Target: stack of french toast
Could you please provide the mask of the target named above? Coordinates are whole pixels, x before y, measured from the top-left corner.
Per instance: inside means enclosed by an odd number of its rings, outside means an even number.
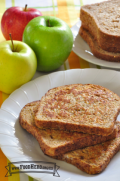
[[[41,149],[45,155],[49,156],[55,159],[62,160],[72,164],[81,170],[89,174],[96,174],[102,172],[106,168],[110,161],[113,157],[120,149],[120,122],[116,120],[120,110],[120,97],[116,94],[108,89],[98,85],[90,84],[72,84],[53,88],[48,91],[40,100],[29,103],[25,105],[22,109],[20,113],[19,121],[21,126],[28,132],[34,136],[37,140],[39,144]]]
[[[80,14],[81,26],[79,32],[80,36],[86,41],[90,48],[94,56],[101,59],[112,62],[120,62],[120,1],[118,0],[109,0],[99,3],[97,3],[89,5],[82,6],[80,10]]]

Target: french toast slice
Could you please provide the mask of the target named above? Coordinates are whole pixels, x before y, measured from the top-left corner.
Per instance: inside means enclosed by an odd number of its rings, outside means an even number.
[[[97,58],[111,62],[120,62],[120,53],[109,52],[104,50],[100,48],[95,38],[91,35],[89,31],[87,30],[82,26],[81,25],[79,32],[80,36],[84,39],[89,46],[91,50],[91,51],[96,58],[97,56]]]
[[[21,126],[34,136],[37,140],[44,154],[51,156],[55,156],[66,153],[66,152],[74,150],[80,148],[97,144],[114,138],[118,136],[118,133],[120,129],[120,122],[116,121],[112,134],[107,136],[96,135],[92,134],[93,135],[75,132],[69,132],[57,130],[49,129],[43,130],[36,127],[34,120],[35,112],[36,112],[39,105],[40,101],[36,101],[34,102],[28,103],[28,104],[24,106],[20,113],[19,121]]]
[[[117,137],[117,138],[92,146],[81,149],[75,150],[53,158],[57,159],[62,160],[67,162],[68,163],[72,164],[78,168],[79,169],[89,174],[97,174],[102,172],[106,168],[113,157],[120,149],[120,137]]]
[[[80,18],[82,22],[83,27],[88,30],[89,30],[90,34],[95,38],[99,47],[101,47],[101,49],[111,52],[120,53],[120,27],[119,23],[120,19],[119,15],[120,1],[118,0],[110,0],[102,2],[82,6],[80,10]]]
[[[109,90],[101,86],[92,84],[70,84],[72,85],[68,85],[57,87],[51,89],[42,97],[37,111],[35,115],[35,122],[36,126],[42,129],[48,129],[46,128],[55,129],[66,131],[74,131],[86,133],[90,134],[94,134],[106,136],[112,133],[116,119],[119,113],[120,109],[120,97],[116,94]]]

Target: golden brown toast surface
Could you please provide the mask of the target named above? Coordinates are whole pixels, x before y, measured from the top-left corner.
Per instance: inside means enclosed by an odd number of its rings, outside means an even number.
[[[111,91],[103,87],[98,85],[88,84],[72,84],[70,85],[62,86],[54,88],[50,90],[42,97],[37,111],[35,117],[35,123],[37,127],[44,129],[48,128],[53,129],[82,132],[92,134],[104,135],[104,136],[108,135],[112,133],[117,116],[120,110],[120,97]]]
[[[113,157],[120,149],[120,137],[119,137],[112,140],[107,141],[103,143],[96,145],[73,151],[66,153],[55,158],[61,160],[62,160],[72,164],[83,171],[89,174],[97,174],[101,172],[106,168],[110,161]]]
[[[120,1],[118,0],[109,0],[111,1],[106,1],[98,3],[87,5],[82,6],[80,10],[80,17],[82,24],[82,25],[85,29],[89,30],[91,35],[96,39],[97,43],[101,49],[111,52],[113,52],[120,53],[120,37],[119,14]]]
[[[50,156],[54,156],[62,154],[67,152],[73,150],[84,147],[89,146],[103,142],[113,138],[117,137],[118,133],[118,132],[120,129],[120,123],[118,122],[117,121],[114,127],[114,130],[111,135],[107,136],[96,135],[92,134],[93,135],[75,132],[69,132],[57,130],[50,129],[42,130],[36,127],[35,123],[34,122],[34,117],[38,107],[40,101],[36,101],[34,102],[28,103],[28,104],[24,106],[24,107],[21,111],[20,115],[20,119],[19,119],[21,126],[34,136],[38,141],[41,148],[44,153]]]
[[[104,50],[100,48],[97,42],[94,38],[90,33],[91,32],[87,31],[84,27],[83,29],[83,26],[81,26],[79,32],[80,36],[84,39],[89,46],[94,56],[100,59],[112,62],[120,62],[120,53],[109,52]]]

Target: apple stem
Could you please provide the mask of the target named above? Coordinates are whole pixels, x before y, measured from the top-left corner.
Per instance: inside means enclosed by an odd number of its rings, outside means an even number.
[[[48,27],[51,27],[49,19],[47,20],[48,24]]]
[[[12,50],[14,53],[14,46],[12,36],[10,32],[9,34],[12,44]]]
[[[26,3],[24,11],[27,11],[27,5]]]

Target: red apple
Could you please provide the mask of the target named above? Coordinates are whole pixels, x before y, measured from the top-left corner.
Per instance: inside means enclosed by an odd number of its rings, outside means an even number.
[[[36,17],[41,16],[42,16],[42,14],[39,10],[32,8],[27,8],[27,4],[25,7],[26,8],[18,7],[11,7],[6,10],[3,15],[1,21],[1,29],[4,36],[6,40],[9,40],[10,39],[9,34],[10,32],[12,35],[13,40],[17,40],[22,41],[22,37],[24,29],[30,20],[31,20]]]

